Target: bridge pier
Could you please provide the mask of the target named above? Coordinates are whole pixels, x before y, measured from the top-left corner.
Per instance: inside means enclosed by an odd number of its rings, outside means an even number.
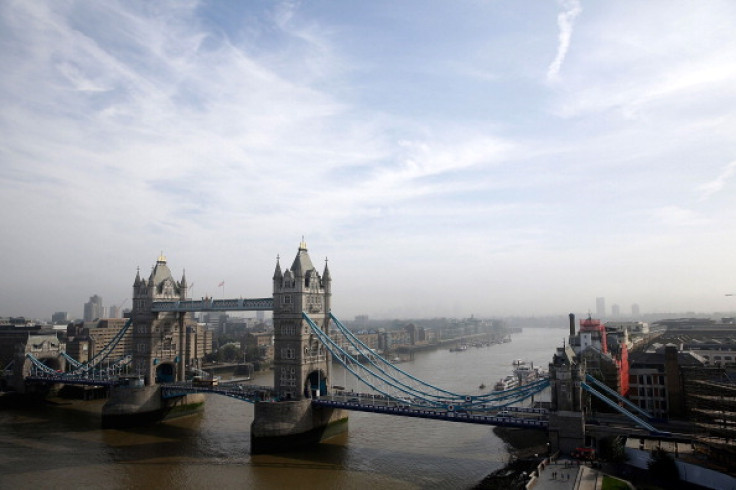
[[[548,432],[550,445],[553,452],[558,451],[565,454],[569,454],[577,448],[585,446],[586,438],[584,414],[578,411],[558,411],[549,413],[549,421]]]
[[[251,454],[275,453],[289,451],[301,447],[318,443],[347,431],[348,425],[348,418],[347,411],[330,407],[312,406],[311,400],[306,399],[294,401],[266,402],[257,402],[254,407],[254,419],[251,425]]]
[[[151,424],[175,416],[181,416],[193,413],[203,409],[205,399],[203,394],[188,394],[181,397],[170,399],[163,399],[160,385],[146,386],[142,382],[139,384],[132,384],[112,387],[107,401],[102,408],[102,428],[121,428],[134,427]]]

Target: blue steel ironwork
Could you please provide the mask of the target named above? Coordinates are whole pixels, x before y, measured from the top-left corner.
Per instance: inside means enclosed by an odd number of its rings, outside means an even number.
[[[373,361],[374,357],[388,367],[413,380],[431,389],[436,390],[447,395],[452,398],[465,398],[462,395],[445,390],[425,382],[402,370],[380,355],[373,355],[365,356],[370,363],[386,375],[396,379]],[[355,344],[357,343],[366,351],[372,352],[371,349],[356,336],[336,318],[332,312],[328,314],[345,338],[360,352],[360,348]]]
[[[70,372],[70,375],[77,375],[85,373],[95,368],[107,358],[123,337],[132,324],[132,318],[129,319],[108,344],[103,347],[96,355],[85,364]]]
[[[606,393],[612,396],[617,400],[622,402],[635,411],[646,417],[650,420],[655,418],[650,414],[629,400],[622,396],[617,392],[589,374],[586,374],[586,380],[591,383],[597,388],[602,390]]]
[[[340,408],[357,411],[430,419],[467,423],[547,430],[549,421],[540,419],[515,417],[505,417],[473,414],[466,411],[461,412],[451,411],[439,411],[407,406],[402,407],[381,405],[365,404],[357,402],[340,401],[321,399],[313,399],[312,405]]]
[[[115,384],[117,379],[116,372],[120,373],[123,367],[131,362],[132,356],[129,355],[119,359],[104,369],[88,369],[84,370],[80,369],[69,372],[59,372],[50,367],[45,364],[31,353],[27,353],[26,356],[32,363],[32,374],[25,380],[32,381],[56,382],[70,384],[79,384],[79,380],[90,380],[91,382],[85,382],[80,384],[97,384],[102,380],[107,384]],[[74,365],[87,367],[64,352],[59,354]]]
[[[111,386],[119,384],[119,379],[116,377],[105,377],[85,376],[70,376],[57,374],[53,375],[49,374],[50,375],[32,375],[24,379],[29,382],[48,384],[59,383],[77,385],[102,386]]]
[[[408,389],[416,391],[418,390],[403,382],[375,363],[374,358],[389,368],[424,386],[442,393],[444,395],[429,395],[437,398],[441,398],[443,402],[451,401],[456,404],[460,403],[464,406],[476,404],[480,405],[495,401],[513,399],[510,403],[521,401],[549,386],[548,380],[540,380],[508,390],[499,392],[492,392],[480,395],[466,395],[454,393],[434,386],[402,370],[381,356],[376,354],[336,318],[334,314],[330,311],[330,317],[343,335],[357,351],[363,355],[370,364],[374,366],[387,376]],[[420,393],[427,394],[420,389]]]
[[[46,365],[32,354],[27,352],[26,356],[32,363],[35,371],[39,371],[48,375],[52,375],[55,376],[60,374],[56,370]]]
[[[393,400],[411,404],[416,407],[433,408],[441,408],[447,411],[464,410],[484,411],[493,410],[521,401],[546,388],[549,384],[547,379],[502,392],[494,392],[486,395],[474,396],[455,394],[445,390],[441,390],[412,376],[397,368],[388,361],[374,353],[362,343],[363,351],[354,342],[350,342],[353,347],[363,355],[367,362],[377,369],[378,373],[360,363],[353,355],[342,348],[313,322],[306,313],[302,313],[303,317],[307,322],[311,329],[330,352],[352,375],[375,391]],[[421,389],[408,385],[376,364],[373,359],[386,365],[427,387],[441,391],[441,394],[429,393]],[[392,393],[358,374],[353,366],[399,391],[402,395]],[[350,340],[351,335],[347,334],[347,330],[341,323],[338,328],[342,334]],[[504,403],[487,406],[500,401]],[[403,395],[410,395],[408,401]]]
[[[343,349],[337,344],[310,319],[306,313],[302,313],[303,317],[322,343],[339,362],[358,379],[372,389],[392,399],[397,399],[397,396],[389,393],[367,380],[361,377],[346,361],[348,359],[352,360],[352,365],[358,366],[372,375],[407,395],[418,395],[408,391],[404,388],[398,386],[389,379],[375,373],[366,367],[361,365],[357,359]],[[423,398],[426,402],[433,403],[432,401]]]
[[[242,298],[232,299],[223,299],[217,300],[210,298],[204,298],[200,300],[166,301],[157,301],[152,303],[151,311],[156,312],[192,312],[215,311],[273,311],[273,297],[261,298],[246,299]]]
[[[72,357],[66,352],[63,351],[59,353],[62,357],[66,359],[69,364],[71,364],[72,368],[75,369],[79,368],[83,366],[83,365],[84,364],[77,360]]]
[[[670,436],[671,432],[661,431],[630,412],[605,396],[594,388],[584,382],[581,382],[581,387],[599,399],[625,416],[636,424],[652,433],[652,434],[662,436]]]
[[[197,386],[190,383],[169,383],[161,385],[161,393],[163,399],[177,398],[192,393],[208,393],[226,396],[251,403],[255,403],[259,401],[268,401],[273,399],[273,387],[250,385],[230,385],[208,386]]]

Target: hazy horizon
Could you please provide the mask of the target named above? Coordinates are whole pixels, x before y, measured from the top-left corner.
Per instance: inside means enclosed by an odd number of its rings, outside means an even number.
[[[145,277],[162,251],[177,280],[185,269],[193,297],[220,296],[222,280],[229,297],[269,297],[276,256],[289,267],[303,235],[319,272],[327,256],[333,280],[333,308],[338,317],[481,317],[595,312],[596,296],[628,313],[635,302],[643,312],[719,312],[736,310],[736,285],[730,268],[736,244],[735,188],[736,4],[728,1],[515,2],[437,1],[374,2],[278,1],[226,2],[194,1],[124,2],[10,1],[0,3],[0,59],[7,68],[0,82],[0,189],[5,198],[2,223],[8,232],[0,259],[3,276],[0,315],[47,318],[57,310],[81,317],[84,302],[97,293],[108,307],[130,298],[137,267]]]

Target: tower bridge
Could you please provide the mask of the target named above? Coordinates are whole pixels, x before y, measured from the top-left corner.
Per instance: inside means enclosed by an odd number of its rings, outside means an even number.
[[[16,358],[18,376],[26,386],[61,383],[110,386],[110,396],[102,411],[103,426],[137,425],[202,408],[205,393],[228,396],[254,404],[254,420],[251,427],[251,449],[252,453],[279,451],[300,444],[314,443],[346,430],[349,410],[466,423],[529,428],[548,431],[553,448],[567,449],[585,444],[586,428],[581,402],[583,389],[599,397],[604,390],[585,375],[585,368],[569,349],[558,352],[550,366],[550,377],[506,391],[471,396],[436,386],[400,369],[368,348],[332,313],[332,278],[326,262],[321,274],[313,265],[303,240],[290,267],[282,269],[279,257],[273,273],[271,298],[190,299],[185,275],[178,281],[173,278],[165,257],[159,257],[147,281],[137,271],[133,286],[133,306],[128,320],[112,341],[87,363],[79,363],[65,353],[63,345],[48,345],[43,357],[28,351]],[[273,311],[274,339],[273,386],[267,387],[187,381],[187,373],[200,372],[196,346],[200,327],[192,317],[195,312],[222,311],[267,311]],[[361,395],[330,390],[332,361],[338,362],[369,390]],[[552,411],[525,409],[516,405],[552,385]],[[125,335],[130,335],[132,350],[124,359],[109,361],[110,353]],[[629,419],[653,435],[667,435],[631,413]],[[607,402],[619,407],[619,400]]]

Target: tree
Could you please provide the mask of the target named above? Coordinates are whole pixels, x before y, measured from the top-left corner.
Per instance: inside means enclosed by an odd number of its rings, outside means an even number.
[[[620,436],[609,436],[601,439],[599,443],[599,454],[601,459],[617,463],[625,462],[627,458],[625,451],[625,439]]]
[[[674,457],[666,451],[660,448],[657,448],[652,452],[651,457],[648,463],[648,467],[652,477],[668,485],[668,488],[674,488],[670,486],[680,481],[679,471],[676,464]]]
[[[234,344],[227,344],[218,349],[218,360],[221,362],[233,362],[242,359],[242,351]]]

